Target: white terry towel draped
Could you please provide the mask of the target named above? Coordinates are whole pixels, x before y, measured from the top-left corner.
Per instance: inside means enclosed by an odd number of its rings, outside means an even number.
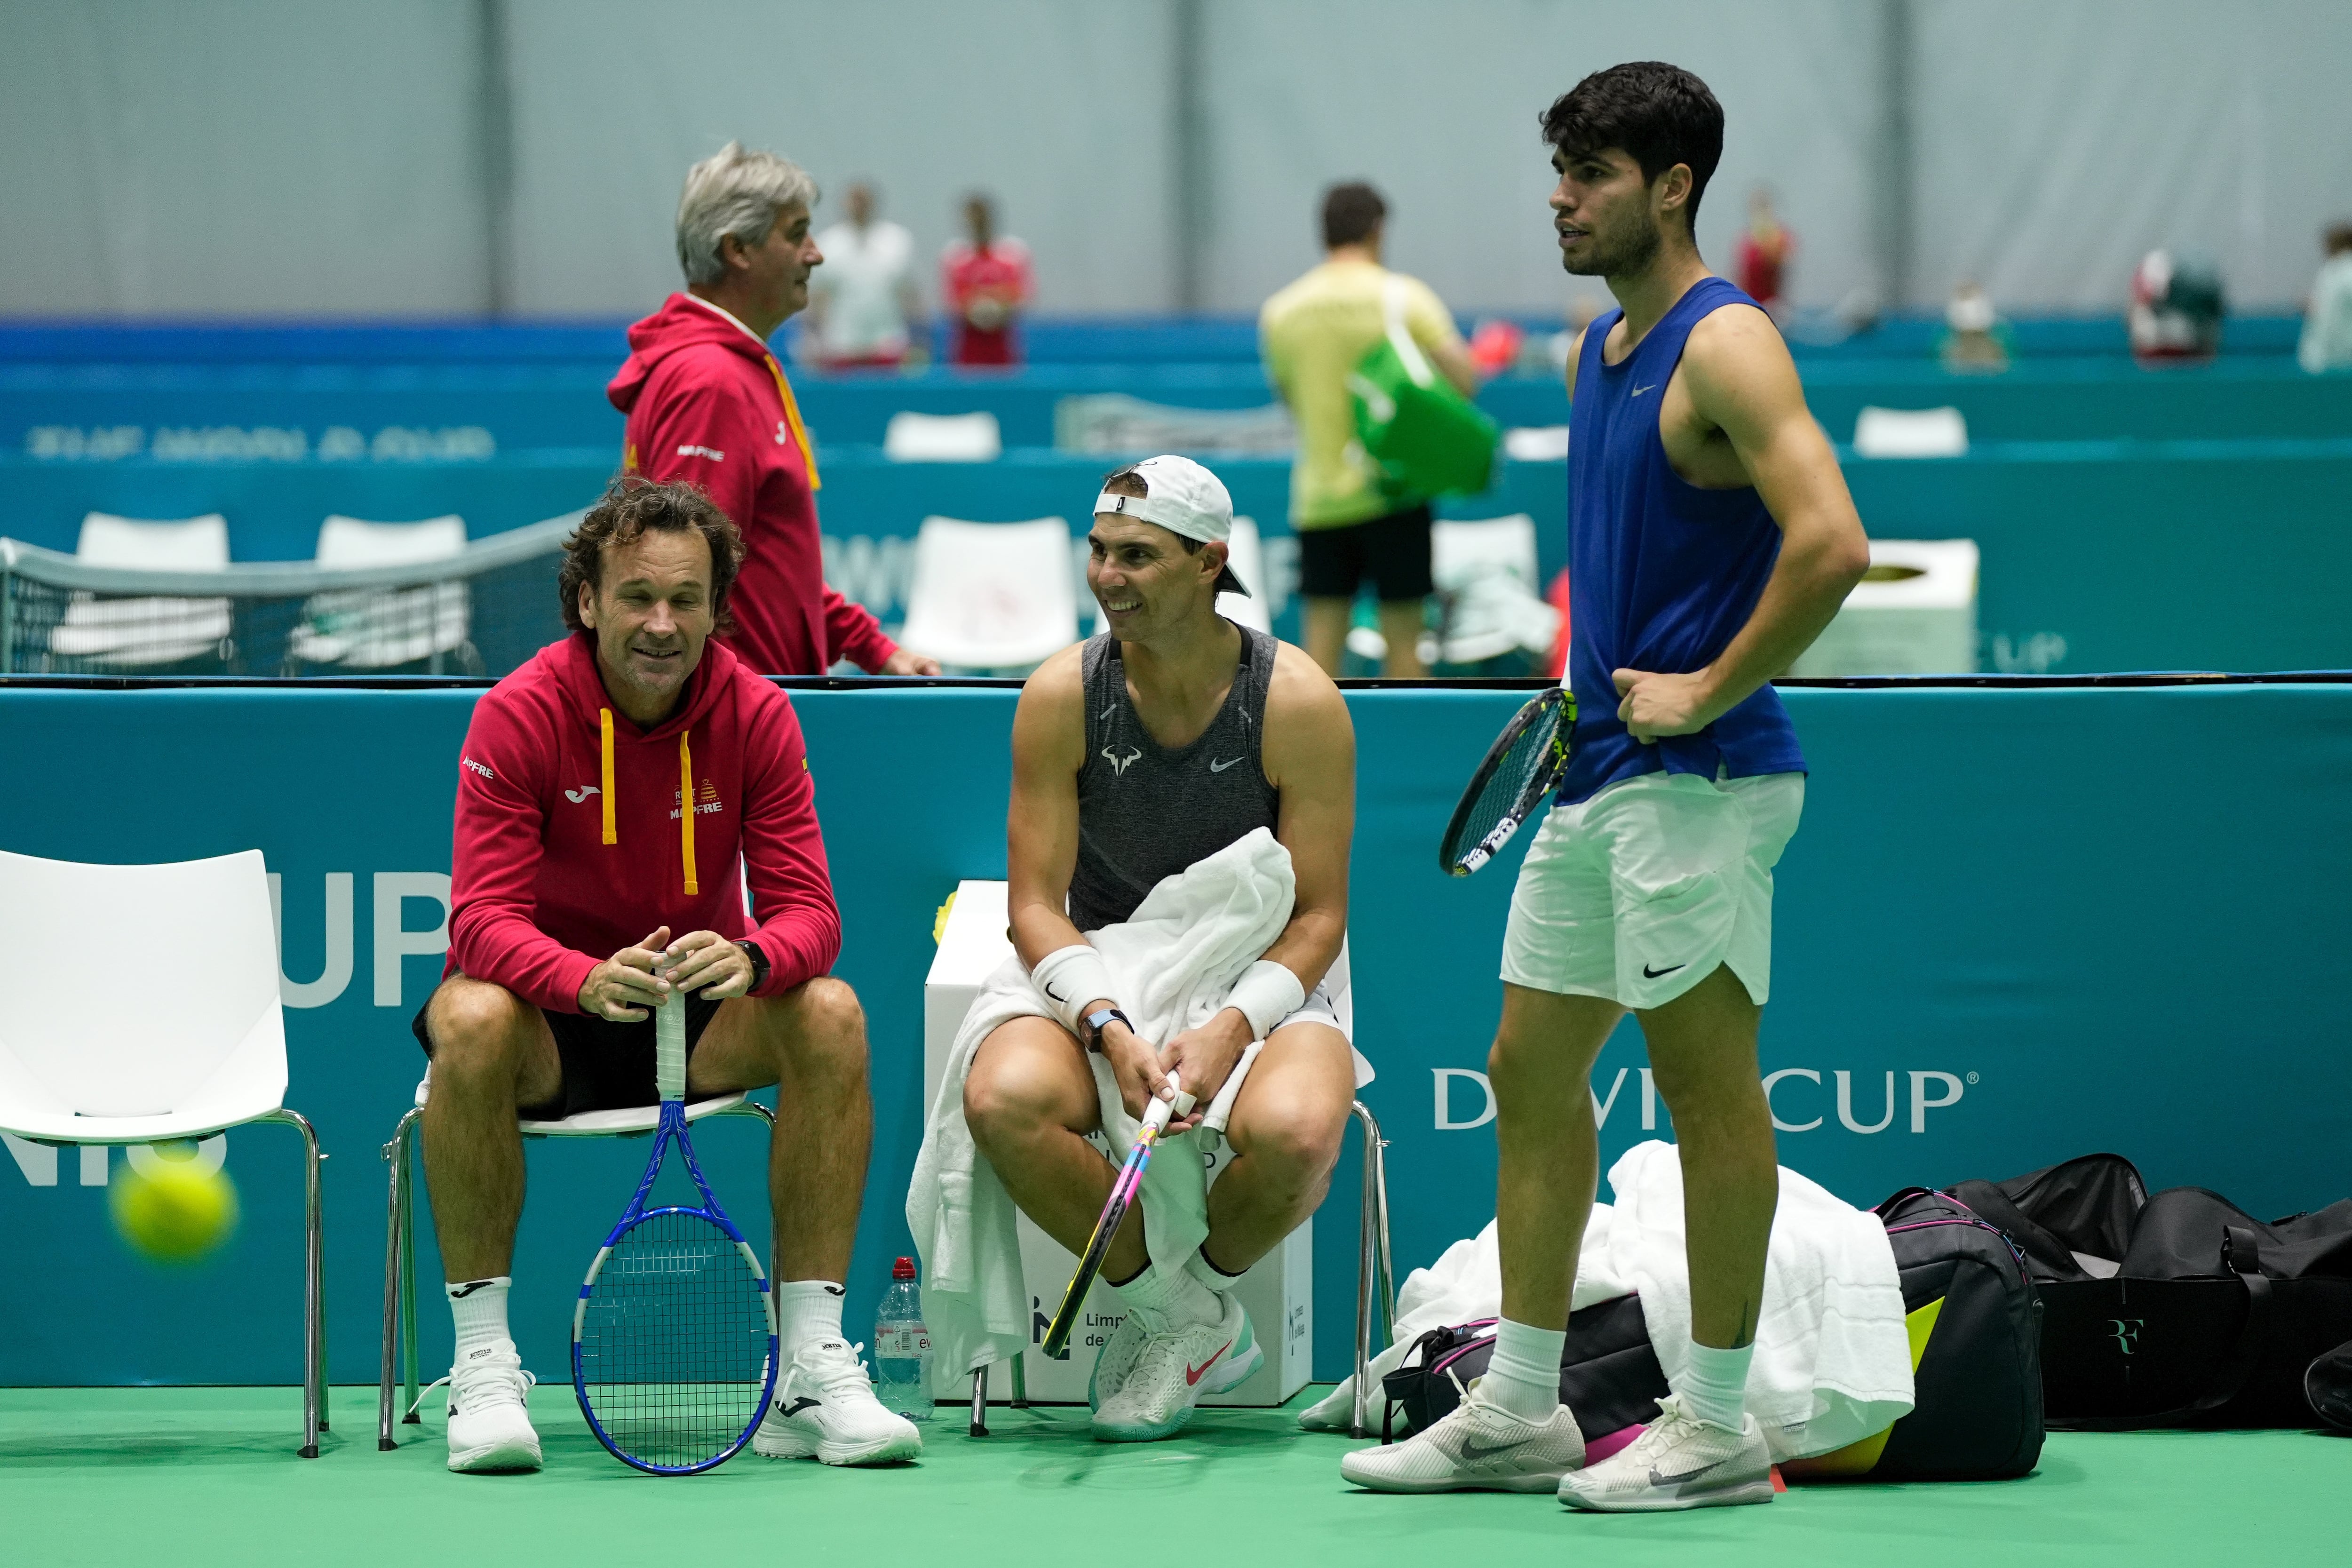
[[[922,1304],[938,1366],[967,1371],[1021,1354],[1030,1344],[1030,1289],[1023,1276],[1013,1201],[972,1140],[962,1111],[963,1086],[975,1051],[990,1033],[1013,1017],[1055,1016],[1015,955],[987,980],[959,1029],[926,1128],[907,1203],[907,1219],[923,1261]],[[1296,884],[1288,852],[1263,826],[1156,886],[1127,921],[1090,933],[1139,1037],[1156,1047],[1214,1016],[1238,975],[1271,946],[1290,919]],[[1143,1188],[1147,1249],[1155,1261],[1182,1262],[1207,1235],[1205,1177],[1193,1133],[1162,1142],[1146,1173]],[[1121,1159],[1139,1128],[1127,1113],[1106,1061],[1093,1057],[1106,1136]],[[1253,1045],[1210,1107],[1204,1124],[1221,1131],[1258,1047]],[[1034,1292],[1055,1300],[1066,1281],[1055,1279]]]

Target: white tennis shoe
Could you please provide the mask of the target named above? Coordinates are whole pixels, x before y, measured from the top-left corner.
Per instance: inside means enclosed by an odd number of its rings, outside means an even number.
[[[447,1468],[454,1472],[533,1471],[541,1466],[541,1446],[529,1417],[526,1397],[536,1378],[523,1369],[512,1341],[499,1339],[453,1367],[447,1383]]]
[[[1584,1466],[1585,1444],[1573,1415],[1564,1406],[1557,1407],[1546,1422],[1532,1422],[1479,1398],[1475,1388],[1471,1396],[1429,1427],[1402,1442],[1354,1450],[1341,1458],[1341,1477],[1356,1486],[1386,1492],[1426,1493],[1468,1489],[1523,1492],[1554,1492],[1567,1476]]]
[[[874,1465],[913,1460],[921,1453],[922,1438],[915,1424],[884,1407],[876,1396],[860,1354],[865,1347],[833,1337],[803,1345],[782,1368],[770,1406],[752,1439],[752,1451],[767,1458],[814,1458],[835,1467]]]
[[[1200,1398],[1234,1388],[1258,1368],[1264,1358],[1245,1312],[1232,1292],[1215,1292],[1223,1310],[1217,1323],[1190,1324],[1145,1334],[1131,1367],[1115,1393],[1104,1399],[1091,1419],[1092,1435],[1099,1441],[1155,1441],[1174,1435],[1188,1424]]]
[[[1769,1453],[1754,1415],[1743,1414],[1741,1429],[1736,1432],[1687,1415],[1675,1395],[1660,1400],[1661,1415],[1637,1439],[1601,1463],[1563,1477],[1557,1490],[1560,1501],[1570,1507],[1596,1511],[1662,1511],[1724,1505],[1772,1502],[1774,1495]]]
[[[1099,1411],[1123,1386],[1150,1335],[1139,1312],[1130,1307],[1098,1353],[1088,1385],[1089,1410]]]

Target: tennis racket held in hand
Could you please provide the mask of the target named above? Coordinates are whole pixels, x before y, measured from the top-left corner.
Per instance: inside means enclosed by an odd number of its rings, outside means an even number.
[[[1063,1355],[1084,1302],[1140,1184],[1157,1141],[1175,1115],[1188,1114],[1194,1101],[1171,1077],[1168,1082],[1176,1099],[1152,1099],[1136,1137],[1117,1176],[1093,1233],[1044,1339],[1042,1348],[1048,1358]]]
[[[1450,876],[1469,876],[1496,855],[1549,794],[1557,789],[1567,769],[1577,708],[1573,693],[1558,687],[1546,690],[1522,707],[1496,738],[1463,794],[1441,842],[1440,867]]]
[[[655,1474],[690,1474],[714,1468],[739,1451],[763,1418],[777,1374],[778,1329],[767,1273],[713,1195],[692,1150],[685,1111],[685,993],[675,989],[655,1014],[656,1075],[660,1101],[654,1149],[641,1183],[588,1269],[574,1311],[572,1379],[582,1409],[599,1441],[624,1463]],[[673,1145],[699,1197],[699,1205],[647,1206],[656,1181]]]

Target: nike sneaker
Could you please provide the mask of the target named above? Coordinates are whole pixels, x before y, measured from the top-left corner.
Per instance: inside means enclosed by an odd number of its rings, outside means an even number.
[[[467,1473],[536,1470],[542,1465],[541,1443],[529,1417],[526,1398],[536,1379],[522,1368],[512,1341],[500,1340],[478,1351],[454,1366],[447,1380],[447,1467],[451,1471]]]
[[[1139,1311],[1130,1308],[1098,1352],[1088,1387],[1089,1410],[1097,1411],[1122,1388],[1150,1335]]]
[[[1357,1486],[1385,1492],[1423,1493],[1458,1490],[1552,1492],[1585,1462],[1585,1444],[1572,1413],[1563,1405],[1556,1408],[1545,1422],[1532,1422],[1479,1398],[1475,1388],[1472,1396],[1423,1431],[1402,1442],[1355,1450],[1344,1456],[1339,1466],[1343,1479]]]
[[[1181,1325],[1144,1335],[1130,1368],[1114,1394],[1105,1398],[1092,1417],[1091,1431],[1097,1440],[1117,1442],[1158,1440],[1173,1435],[1187,1426],[1201,1397],[1232,1390],[1255,1371],[1265,1359],[1244,1310],[1231,1292],[1216,1292],[1223,1311],[1216,1323]]]
[[[1769,1453],[1754,1415],[1744,1414],[1738,1432],[1687,1415],[1677,1397],[1671,1395],[1660,1400],[1661,1415],[1635,1440],[1600,1464],[1562,1477],[1558,1489],[1559,1500],[1570,1507],[1595,1511],[1663,1511],[1710,1506],[1771,1502],[1774,1498]]]
[[[752,1439],[752,1451],[770,1459],[814,1458],[830,1466],[862,1466],[914,1460],[922,1450],[920,1433],[912,1422],[883,1406],[875,1395],[859,1346],[834,1337],[803,1345],[782,1368],[769,1408]]]

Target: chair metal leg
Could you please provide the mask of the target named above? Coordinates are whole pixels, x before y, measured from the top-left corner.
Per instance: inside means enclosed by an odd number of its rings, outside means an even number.
[[[388,1167],[385,1265],[380,1367],[378,1450],[394,1449],[396,1361],[404,1336],[410,1348],[408,1377],[414,1383],[413,1271],[407,1186],[411,1130],[422,1111],[414,1108],[403,1115],[392,1139],[380,1151]]]
[[[1385,1177],[1384,1141],[1371,1110],[1359,1100],[1351,1106],[1363,1142],[1357,1308],[1355,1323],[1352,1436],[1359,1438],[1369,1436],[1370,1364],[1376,1331],[1381,1349],[1393,1338],[1393,1286]]]
[[[1030,1407],[1025,1387],[1025,1354],[1016,1354],[1010,1362],[1012,1389],[1011,1406],[1016,1409],[1026,1409]]]
[[[991,1436],[984,1420],[988,1395],[990,1367],[984,1364],[973,1370],[972,1375],[969,1436],[977,1438]]]
[[[297,1112],[282,1108],[258,1119],[293,1127],[304,1141],[306,1237],[304,1344],[304,1428],[300,1457],[318,1458],[320,1432],[328,1426],[325,1379],[325,1333],[323,1295],[323,1215],[321,1170],[322,1154],[312,1125]]]

